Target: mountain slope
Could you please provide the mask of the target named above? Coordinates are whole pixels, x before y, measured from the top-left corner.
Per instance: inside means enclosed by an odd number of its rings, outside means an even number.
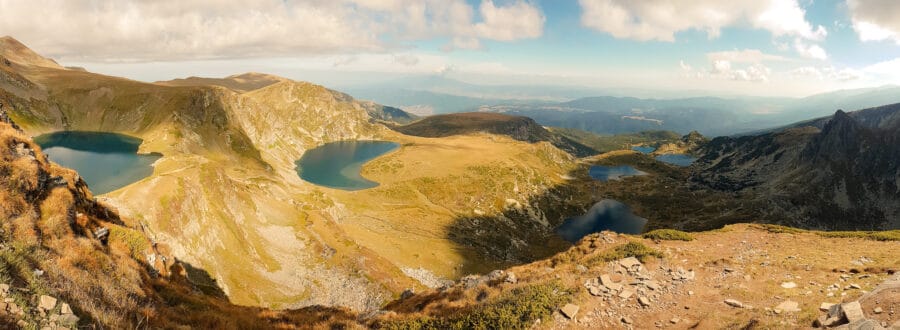
[[[0,100],[23,129],[31,135],[60,130],[89,130],[117,132],[144,139],[137,152],[162,154],[149,177],[98,198],[141,224],[154,239],[169,242],[174,256],[208,272],[233,303],[288,309],[318,304],[348,306],[360,311],[373,310],[407,288],[420,288],[435,282],[429,279],[450,279],[502,265],[525,262],[566,248],[564,243],[539,245],[553,240],[553,227],[564,220],[566,214],[553,210],[559,206],[539,199],[547,188],[559,184],[575,165],[573,158],[547,143],[524,143],[500,136],[477,136],[429,139],[400,134],[379,123],[393,112],[338,92],[304,82],[282,81],[243,93],[220,86],[163,86],[85,72],[28,65],[0,65]],[[365,165],[362,173],[383,185],[361,192],[348,192],[315,186],[298,178],[294,163],[305,151],[328,142],[358,139],[384,139],[400,143],[401,149]],[[496,234],[490,242],[462,239],[460,232],[481,232],[482,226],[501,221],[510,229]],[[586,202],[566,194],[555,197],[567,203],[562,209],[581,209]],[[521,207],[514,215],[500,217],[510,199]],[[434,248],[427,254],[407,254],[423,243]],[[454,158],[453,162],[434,163],[435,157]],[[482,218],[472,221],[472,210],[479,210]],[[491,184],[471,186],[471,181]],[[503,249],[504,255],[487,253]]]
[[[895,147],[900,140],[900,104],[893,105],[847,113],[839,111],[829,118],[812,121],[775,133],[734,138],[724,137],[716,138],[703,148],[701,158],[695,163],[693,180],[704,185],[727,191],[753,191],[761,198],[771,201],[773,218],[791,219],[787,224],[804,227],[830,229],[883,229],[900,228],[900,204],[896,201],[900,193],[900,151]]]
[[[408,135],[428,137],[440,137],[469,134],[481,132],[508,136],[516,140],[530,142],[547,141],[559,148],[579,157],[582,157],[598,153],[596,151],[565,136],[551,132],[539,125],[531,118],[494,113],[472,112],[430,116],[405,126],[395,126],[394,129]]]

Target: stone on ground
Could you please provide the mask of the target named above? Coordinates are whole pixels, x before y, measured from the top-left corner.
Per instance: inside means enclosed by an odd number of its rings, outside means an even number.
[[[563,315],[570,319],[574,319],[578,312],[580,308],[578,305],[571,304],[567,304],[560,309],[560,310]]]

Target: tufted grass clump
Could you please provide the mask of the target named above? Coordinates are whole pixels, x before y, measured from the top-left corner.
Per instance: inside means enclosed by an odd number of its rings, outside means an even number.
[[[648,239],[657,240],[670,240],[691,241],[694,239],[692,235],[686,232],[681,231],[672,229],[658,229],[643,234],[642,237]]]
[[[527,329],[531,328],[535,320],[548,318],[555,309],[571,300],[572,293],[564,288],[559,282],[554,281],[546,284],[531,285],[514,289],[503,294],[493,301],[478,305],[446,317],[439,317],[425,316],[402,320],[390,321],[379,326],[384,329],[400,330],[411,329]]]

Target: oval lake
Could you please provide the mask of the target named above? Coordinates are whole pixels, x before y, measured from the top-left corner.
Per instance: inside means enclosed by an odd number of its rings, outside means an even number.
[[[317,185],[350,191],[376,187],[379,183],[363,178],[360,173],[362,165],[375,158],[398,148],[399,143],[384,141],[338,141],[324,144],[320,146],[306,151],[296,163],[298,175],[304,180]]]
[[[633,214],[631,210],[627,205],[612,199],[605,199],[596,203],[583,215],[567,219],[556,229],[556,233],[564,239],[570,242],[576,242],[586,235],[606,230],[610,230],[618,233],[633,234],[639,234],[643,232],[644,227],[648,220]]]
[[[152,164],[163,155],[156,153],[145,155],[136,153],[142,141],[138,138],[115,133],[72,131],[65,131],[40,135],[34,139],[51,161],[77,171],[95,195],[105,194],[128,185],[153,174]]]

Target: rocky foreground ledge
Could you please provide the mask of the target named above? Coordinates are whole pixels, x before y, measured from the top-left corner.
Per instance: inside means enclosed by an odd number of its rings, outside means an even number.
[[[679,329],[694,328],[709,329],[738,328],[742,329],[835,327],[850,329],[900,328],[900,290],[897,285],[900,262],[896,252],[900,244],[893,236],[898,232],[866,233],[860,232],[822,233],[775,226],[740,224],[714,231],[690,234],[672,231],[663,235],[652,233],[643,237],[606,232],[586,237],[574,247],[549,259],[477,277],[467,277],[449,288],[409,295],[389,305],[376,317],[375,325],[390,328],[432,328],[464,326],[472,319],[512,327],[560,329],[576,328]],[[498,316],[508,312],[522,317],[505,318]]]

